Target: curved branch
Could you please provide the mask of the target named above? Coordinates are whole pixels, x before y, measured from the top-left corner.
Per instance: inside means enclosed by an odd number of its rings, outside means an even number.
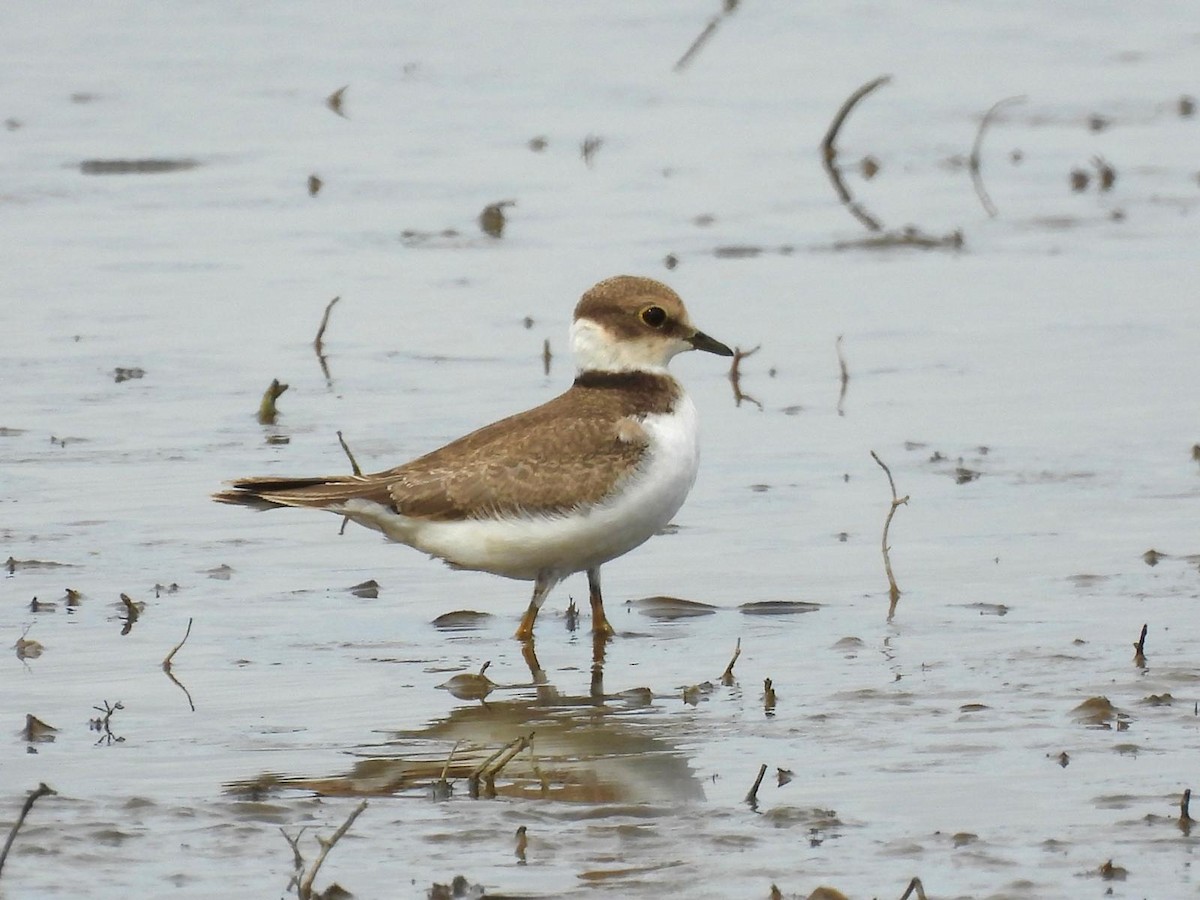
[[[882,225],[855,201],[845,184],[839,168],[836,164],[837,151],[835,145],[836,139],[846,119],[855,106],[868,95],[891,80],[891,75],[883,75],[861,86],[847,98],[835,115],[820,145],[823,165],[839,198],[855,218],[871,231],[882,231]]]
[[[1008,105],[1023,102],[1028,98],[1024,95],[1019,95],[999,100],[987,110],[981,120],[968,161],[968,167],[976,193],[989,217],[997,216],[997,210],[985,188],[981,173],[981,147],[985,131],[1001,109]]]

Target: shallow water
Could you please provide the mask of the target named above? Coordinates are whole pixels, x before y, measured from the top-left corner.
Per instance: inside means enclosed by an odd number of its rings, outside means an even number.
[[[0,877],[4,896],[285,896],[294,863],[282,827],[308,859],[365,795],[370,801],[315,879],[366,896],[418,896],[461,873],[493,894],[728,897],[805,896],[824,883],[855,897],[898,896],[917,874],[931,897],[1195,896],[1198,832],[1179,827],[1179,797],[1194,784],[1200,687],[1197,413],[1200,319],[1195,293],[1198,117],[1180,115],[1179,97],[1193,91],[1200,34],[1185,3],[1100,13],[1094,4],[896,4],[840,8],[747,4],[725,17],[682,72],[671,69],[720,5],[380,5],[351,14],[325,4],[67,5],[53,18],[31,3],[10,10],[0,40],[5,154],[0,435],[0,555],[13,559],[0,606],[0,720],[10,724],[0,765],[0,826],[7,832],[27,792],[43,781],[59,792],[34,805]],[[674,364],[698,405],[705,431],[702,475],[673,532],[604,569],[609,612],[620,633],[597,662],[586,628],[566,629],[567,598],[586,593],[581,575],[556,589],[537,626],[540,684],[512,635],[529,586],[449,569],[318,513],[253,514],[208,502],[223,479],[250,474],[346,471],[339,429],[365,468],[384,468],[562,390],[572,373],[564,336],[574,299],[595,280],[624,270],[665,278],[707,332],[746,351],[737,405],[722,361],[696,353]],[[894,78],[851,112],[838,141],[853,195],[888,228],[964,234],[962,250],[835,248],[871,236],[837,201],[815,149],[836,109],[856,87],[885,72]],[[998,99],[1020,94],[985,133],[982,171],[999,216],[988,218],[964,167],[982,113]],[[870,450],[887,462],[902,496],[889,537],[902,598],[891,621],[879,539],[891,492]],[[467,775],[494,750],[533,732],[525,748],[473,800]],[[288,383],[276,425],[258,425],[254,411],[272,377]],[[485,699],[459,699],[443,685],[490,662]],[[485,205],[513,199],[502,238],[487,237],[476,220]],[[325,336],[328,382],[311,347],[322,312],[339,295]],[[57,728],[53,741],[26,741],[27,713]],[[1117,169],[1112,190],[1097,190],[1095,156]],[[124,636],[122,592],[145,608]],[[491,614],[449,627],[434,620],[458,609]],[[432,793],[454,745],[446,800]],[[744,604],[785,601],[797,605],[773,616]],[[851,377],[839,400],[838,335]],[[753,807],[744,801],[762,763],[769,767]],[[711,604],[687,616],[662,596]],[[322,100],[347,83],[340,118]],[[1092,173],[1087,190],[1070,190],[1072,168]],[[734,685],[719,681],[740,638]],[[882,166],[870,181],[857,172],[867,154]],[[381,586],[373,599],[349,590],[370,578]],[[104,732],[88,724],[119,700]],[[587,166],[579,145],[602,138]],[[1148,624],[1143,665],[1132,648]]]

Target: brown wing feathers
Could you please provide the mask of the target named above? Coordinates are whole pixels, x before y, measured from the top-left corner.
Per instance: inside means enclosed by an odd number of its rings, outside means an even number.
[[[516,514],[558,514],[603,500],[643,456],[645,442],[631,439],[627,419],[671,410],[680,392],[677,384],[667,375],[632,373],[583,373],[568,391],[543,405],[485,427],[407,464],[377,474],[303,478],[249,478],[233,482],[231,488],[213,496],[217,501],[263,508],[284,506],[333,507],[356,497],[390,505],[404,515],[427,519],[454,520]]]

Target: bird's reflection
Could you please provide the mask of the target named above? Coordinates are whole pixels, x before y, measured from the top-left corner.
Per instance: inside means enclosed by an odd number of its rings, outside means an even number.
[[[228,786],[235,793],[259,797],[276,788],[309,790],[322,795],[382,795],[423,791],[432,796],[502,796],[593,803],[630,802],[674,802],[703,798],[703,791],[679,746],[687,723],[654,706],[655,696],[648,687],[607,694],[604,689],[604,666],[608,637],[594,637],[590,684],[586,696],[563,693],[554,685],[539,662],[533,640],[524,643],[521,653],[530,675],[529,684],[496,687],[485,700],[467,702],[421,728],[393,731],[385,743],[359,749],[364,755],[347,772],[320,777],[272,774]]]

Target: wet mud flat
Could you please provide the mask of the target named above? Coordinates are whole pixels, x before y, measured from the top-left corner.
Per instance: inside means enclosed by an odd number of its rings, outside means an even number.
[[[417,26],[396,9],[336,24],[314,3],[235,16],[222,6],[116,20],[80,4],[67,24],[17,9],[0,47],[31,87],[0,110],[12,173],[0,199],[22,226],[6,249],[0,424],[0,666],[0,839],[11,838],[0,872],[3,896],[338,896],[891,897],[928,897],[1181,896],[1197,891],[1191,811],[1200,688],[1197,380],[1195,47],[1182,6],[1081,24],[1060,10],[948,9],[900,2],[833,15],[739,4],[593,12],[474,8],[469,37],[456,14],[431,13]],[[592,641],[581,575],[554,591],[530,646],[512,640],[528,585],[448,569],[327,515],[233,511],[207,499],[233,475],[383,469],[563,390],[573,373],[564,331],[580,290],[621,270],[665,279],[737,353],[728,372],[684,357],[673,368],[697,402],[704,433],[701,478],[672,528],[605,570],[612,641]]]

